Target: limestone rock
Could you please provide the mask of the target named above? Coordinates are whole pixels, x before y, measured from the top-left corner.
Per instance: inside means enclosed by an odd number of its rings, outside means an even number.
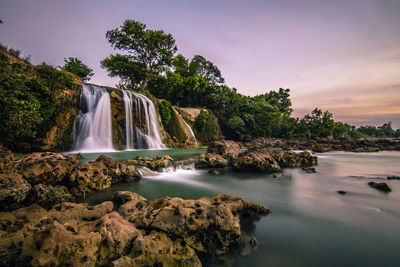
[[[10,170],[2,173],[0,173],[0,211],[7,211],[19,208],[27,204],[31,203],[33,193],[32,192],[32,188],[30,184],[23,178],[21,174],[19,174],[14,171]]]
[[[209,144],[207,149],[207,153],[212,153],[220,155],[225,156],[232,159],[237,158],[241,151],[239,146],[236,142],[227,140],[223,140],[219,141],[215,141]]]
[[[228,166],[228,160],[224,158],[220,155],[213,153],[206,153],[198,156],[194,158],[195,167],[200,169],[209,168],[224,168]]]
[[[35,199],[35,203],[36,203],[45,208],[48,209],[58,203],[74,201],[75,199],[69,192],[67,188],[64,186],[57,185],[55,186],[42,184],[38,184],[34,186]]]
[[[116,192],[113,198],[113,202],[117,204],[117,205],[121,205],[132,200],[136,200],[140,201],[145,200],[147,199],[136,193],[128,191],[120,191]]]
[[[37,184],[41,183],[46,184],[51,184],[53,185],[62,181],[74,169],[78,162],[77,160],[65,154],[62,154],[50,152],[44,152],[42,153],[35,153],[29,154],[15,161],[14,165],[17,171],[22,174],[24,178],[32,184]]]
[[[111,186],[111,184],[123,182],[131,182],[139,179],[139,174],[135,166],[126,164],[101,155],[93,162],[87,162],[76,169],[69,177],[69,185],[72,189],[73,195],[79,196],[83,193],[93,191],[103,190]]]
[[[239,155],[238,159],[233,160],[232,165],[233,170],[238,171],[246,171],[265,172],[269,173],[270,172],[277,172],[281,170],[281,168],[278,163],[273,156],[274,155],[270,150],[266,149],[256,149],[252,150],[249,150]]]

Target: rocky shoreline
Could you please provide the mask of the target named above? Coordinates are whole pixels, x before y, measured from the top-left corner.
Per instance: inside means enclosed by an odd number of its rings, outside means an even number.
[[[157,171],[172,165],[172,158],[165,156],[153,159],[141,157],[125,161],[117,161],[102,155],[92,162],[87,162],[79,166],[77,158],[67,155],[50,152],[32,153],[16,159],[10,151],[2,150],[0,160],[0,266],[63,266],[67,265],[92,266],[201,266],[204,260],[220,261],[234,247],[250,247],[256,244],[255,239],[244,236],[241,230],[241,223],[258,219],[270,212],[267,207],[232,196],[220,194],[212,198],[201,198],[197,200],[187,200],[167,197],[150,201],[132,192],[118,192],[112,201],[107,201],[95,206],[89,206],[85,203],[77,203],[89,192],[102,190],[118,183],[138,181],[140,177],[139,170],[144,167]]]
[[[391,150],[400,151],[400,139],[392,138],[368,139],[347,139],[349,138],[333,139],[307,140],[306,141],[292,140],[281,139],[265,138],[260,138],[244,144],[248,149],[273,148],[280,148],[286,150],[309,150],[315,152],[325,152],[337,150],[339,151],[362,152],[377,152],[383,150]]]

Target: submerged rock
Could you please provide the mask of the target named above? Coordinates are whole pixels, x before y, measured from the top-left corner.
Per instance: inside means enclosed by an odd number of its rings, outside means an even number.
[[[400,180],[400,177],[398,176],[388,176],[387,179],[390,180]]]
[[[316,171],[314,167],[304,167],[301,169],[307,173],[315,173]]]
[[[343,195],[347,194],[347,192],[342,190],[338,190],[340,191],[337,191],[337,193]]]
[[[376,189],[380,191],[386,192],[390,192],[392,191],[390,187],[385,183],[368,182],[368,185],[371,187]]]

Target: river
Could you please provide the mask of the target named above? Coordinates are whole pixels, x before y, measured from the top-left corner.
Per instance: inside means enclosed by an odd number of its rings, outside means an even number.
[[[171,196],[195,199],[205,196],[212,196],[218,193],[226,193],[269,206],[271,213],[245,229],[246,233],[255,237],[259,242],[258,249],[246,257],[232,256],[231,266],[400,266],[400,180],[387,180],[386,176],[400,176],[400,152],[385,151],[373,153],[333,152],[318,154],[319,164],[316,168],[317,173],[307,173],[298,168],[286,169],[275,178],[270,174],[229,173],[218,175],[212,175],[203,170],[183,170],[143,178],[139,182],[115,185],[106,190],[89,195],[86,200],[89,204],[96,204],[106,200],[111,200],[116,191],[125,190],[136,192],[149,199]],[[206,151],[202,149],[167,149],[165,150],[146,150],[109,153],[104,154],[118,160],[133,158],[137,155],[153,157],[168,154],[178,161]],[[388,183],[393,191],[389,193],[383,193],[366,185],[369,181],[384,182]],[[94,160],[100,154],[83,154],[87,160]],[[345,195],[337,194],[338,190],[346,191]]]

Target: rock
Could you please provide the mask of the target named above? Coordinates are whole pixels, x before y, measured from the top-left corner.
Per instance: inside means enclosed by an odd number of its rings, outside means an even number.
[[[390,180],[400,180],[400,177],[398,176],[388,176],[387,179]]]
[[[169,156],[168,155],[164,155],[160,157],[153,158],[138,156],[133,160],[127,160],[126,163],[129,164],[133,164],[137,166],[141,166],[146,167],[154,171],[161,171],[162,169],[172,165],[172,163],[173,159]]]
[[[31,184],[53,184],[60,183],[63,179],[67,177],[76,166],[79,162],[77,160],[65,154],[61,154],[50,152],[44,152],[42,153],[35,153],[29,154],[15,161],[14,165],[17,171]]]
[[[267,173],[273,172],[277,172],[281,170],[280,166],[275,159],[271,150],[267,149],[253,149],[240,154],[238,158],[232,161],[232,166],[233,170],[238,171],[268,172]]]
[[[348,192],[340,190],[336,192],[339,194],[344,195]]]
[[[376,189],[380,191],[386,192],[390,192],[392,191],[390,187],[385,183],[368,182],[368,185],[371,187]]]
[[[39,204],[40,206],[44,208],[49,209],[53,206],[58,203],[66,202],[70,202],[75,200],[75,198],[69,193],[68,189],[64,186],[56,185],[58,186],[46,185],[42,184],[38,184],[34,186],[35,199],[35,203]]]
[[[222,140],[220,141],[216,141],[212,142],[208,145],[207,152],[208,153],[212,153],[227,157],[228,158],[232,159],[237,158],[241,151],[239,146],[236,142],[227,140]]]
[[[274,149],[264,148],[254,148],[246,151],[240,154],[238,158],[232,161],[232,166],[233,170],[238,171],[244,171],[265,172],[269,173],[273,172],[277,172],[286,167],[298,167],[309,166],[313,165],[317,163],[317,157],[312,155],[311,152],[307,151],[296,153],[292,151],[283,151]]]
[[[194,158],[195,169],[196,168],[202,169],[207,168],[224,168],[228,166],[228,160],[227,160],[220,155],[212,153],[206,153],[198,156]]]
[[[32,202],[33,198],[33,194],[31,185],[19,174],[14,171],[10,170],[2,173],[0,173],[0,211],[8,211],[12,210],[28,205]]]
[[[122,205],[128,213],[118,213],[113,211],[113,204],[109,201],[95,206],[65,202],[54,206],[51,210],[47,211],[36,204],[28,207],[5,213],[0,213],[0,265],[5,266],[191,266],[202,266],[198,255],[205,257],[226,255],[230,247],[238,245],[241,234],[240,220],[247,217],[255,219],[268,213],[268,209],[261,205],[245,201],[239,198],[222,194],[211,198],[202,198],[198,200],[185,200],[178,198],[168,198],[150,201],[134,199]]]
[[[304,167],[301,169],[307,173],[315,173],[316,171],[314,167]]]
[[[2,147],[0,144],[0,172],[1,172],[7,168],[14,160],[14,155],[11,150],[7,149],[8,148]]]
[[[76,169],[69,177],[69,185],[72,189],[72,193],[76,196],[80,196],[86,192],[102,190],[107,188],[116,183],[137,181],[140,177],[136,167],[132,165],[127,165],[126,163],[120,162],[102,155],[93,162],[87,162]]]
[[[269,210],[265,206],[245,201],[236,197],[221,194],[211,198],[202,198],[198,200],[184,200],[180,198],[168,198],[149,201],[140,201],[134,200],[126,203],[121,206],[118,212],[126,219],[147,232],[156,231],[164,233],[171,237],[181,237],[185,243],[197,251],[215,256],[221,255],[227,252],[230,246],[238,243],[241,235],[240,224],[241,218],[247,217],[258,218],[263,215],[267,214]]]
[[[255,237],[251,237],[249,241],[249,245],[252,247],[256,247],[258,244],[258,242],[256,238]]]
[[[117,204],[118,206],[126,203],[132,200],[136,200],[140,201],[145,200],[147,199],[136,193],[128,191],[120,191],[116,192],[113,198],[113,202]]]
[[[76,154],[73,154],[71,157],[78,160],[83,159],[85,159],[80,152]]]

